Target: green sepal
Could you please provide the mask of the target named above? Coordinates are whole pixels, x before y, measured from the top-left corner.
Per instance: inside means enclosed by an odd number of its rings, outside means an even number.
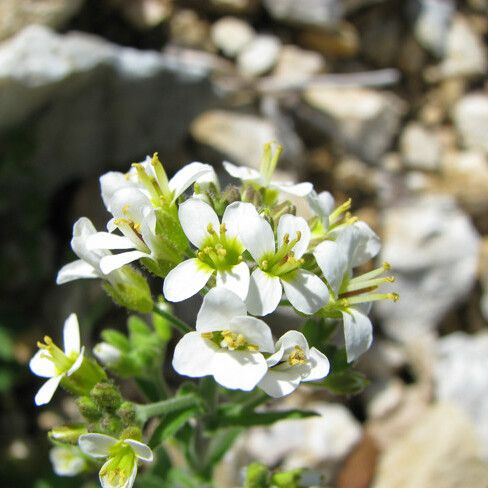
[[[118,349],[122,352],[130,352],[130,343],[128,338],[122,333],[116,330],[112,329],[105,329],[101,332],[101,336],[104,341],[112,345]]]

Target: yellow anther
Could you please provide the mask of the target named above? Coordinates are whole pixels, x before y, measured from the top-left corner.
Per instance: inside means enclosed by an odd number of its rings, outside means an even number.
[[[243,257],[241,254],[237,259],[238,263],[241,263],[243,261]]]
[[[122,208],[122,213],[125,215],[127,215],[129,212],[130,205],[129,204],[125,204]]]
[[[117,226],[122,225],[127,225],[131,223],[126,219],[124,218],[118,218],[114,220],[114,224]]]
[[[158,157],[158,152],[154,152],[152,158],[151,157],[151,162],[152,166],[157,166],[155,165],[160,164],[159,155]]]
[[[220,232],[221,234],[225,234],[227,230],[225,223],[221,223],[223,224],[220,224]]]
[[[233,332],[229,330],[225,330],[221,332],[223,337],[222,346],[226,347],[231,350],[234,350],[240,347],[246,346],[247,342],[245,338],[242,334],[238,334]]]
[[[201,333],[201,336],[206,339],[211,340],[213,339],[213,332],[207,332],[205,333]]]
[[[284,245],[285,244],[289,244],[290,240],[290,238],[289,233],[286,233],[283,238]]]
[[[133,227],[134,231],[138,233],[139,235],[141,232],[141,224],[137,223],[133,223]]]
[[[395,302],[399,301],[400,297],[399,294],[395,293],[390,293],[392,294],[388,294],[389,299],[393,301],[394,302]]]
[[[208,246],[204,248],[203,251],[206,254],[210,254],[213,250],[213,248],[209,246]]]
[[[385,261],[382,266],[383,266],[384,270],[390,270],[391,268],[391,267],[390,263],[389,263]]]
[[[228,254],[227,253],[226,249],[222,248],[218,248],[217,250],[217,254],[220,256],[224,257]]]
[[[297,231],[296,236],[296,240],[299,241],[301,239],[302,235],[301,231]]]
[[[199,259],[202,260],[205,258],[205,253],[202,251],[198,251],[196,254]]]
[[[292,366],[294,366],[300,364],[304,364],[306,361],[306,357],[305,353],[301,347],[297,345],[294,349],[290,354],[288,358],[288,363]]]
[[[395,277],[391,276],[387,277],[385,277],[385,282],[387,282],[392,283],[396,281]]]
[[[207,232],[212,235],[215,234],[215,231],[212,224],[210,222],[207,226]]]
[[[261,266],[260,266],[262,270],[267,270],[267,269],[269,265],[269,264],[268,260],[264,260],[261,262]]]

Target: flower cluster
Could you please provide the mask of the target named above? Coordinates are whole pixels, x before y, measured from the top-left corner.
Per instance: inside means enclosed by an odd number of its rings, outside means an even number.
[[[337,206],[330,192],[317,193],[310,182],[297,184],[272,180],[282,147],[266,144],[260,170],[224,163],[225,171],[239,182],[222,190],[213,167],[196,161],[183,167],[170,180],[157,154],[133,165],[127,173],[109,172],[100,178],[102,200],[111,216],[104,231],[97,231],[86,217],[75,222],[71,247],[79,259],[61,268],[57,278],[58,285],[82,278],[98,278],[114,301],[132,311],[158,314],[183,334],[174,350],[172,365],[177,373],[192,378],[211,377],[227,391],[262,392],[268,397],[278,398],[293,392],[303,382],[323,382],[333,369],[327,347],[311,341],[305,331],[287,330],[277,337],[263,319],[280,307],[291,307],[299,318],[310,318],[318,329],[323,320],[342,322],[346,363],[352,363],[372,345],[373,329],[367,314],[373,301],[387,299],[396,300],[398,295],[377,293],[378,286],[394,280],[384,274],[388,264],[357,274],[380,251],[380,240],[371,228],[350,214],[351,200]],[[29,365],[34,373],[48,379],[35,398],[37,406],[49,402],[59,384],[78,397],[79,410],[87,420],[88,429],[77,431],[76,439],[57,446],[51,455],[56,471],[61,475],[89,470],[96,459],[106,459],[99,473],[103,487],[132,487],[139,461],[152,462],[152,450],[141,441],[141,430],[151,411],[164,413],[178,405],[196,416],[205,401],[193,392],[155,404],[135,406],[123,400],[116,386],[108,379],[106,371],[81,348],[78,320],[73,314],[65,322],[63,351],[47,336]],[[144,385],[160,375],[168,334],[155,321],[153,330],[136,317],[129,325],[129,338],[116,331],[103,331],[103,341],[94,348],[94,355],[110,372],[123,377],[134,377]],[[168,303],[182,302],[197,294],[204,297],[193,328],[172,315]],[[290,198],[301,199],[308,211],[299,216]],[[158,302],[153,299],[148,279],[163,292]],[[162,378],[158,385],[165,399],[169,394]],[[204,418],[211,419],[215,409],[212,405]]]

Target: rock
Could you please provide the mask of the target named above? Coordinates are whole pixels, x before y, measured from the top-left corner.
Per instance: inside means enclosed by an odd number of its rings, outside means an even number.
[[[472,424],[461,411],[449,405],[438,404],[432,407],[425,416],[418,418],[416,424],[404,436],[397,439],[381,456],[376,478],[371,488],[454,488],[464,487],[477,488],[487,488],[488,465],[480,459],[479,442]]]
[[[228,16],[220,19],[214,23],[211,29],[211,36],[214,43],[218,49],[222,51],[225,56],[233,58],[237,56],[244,48],[248,44],[251,42],[255,35],[254,29],[246,22],[238,18]]]
[[[185,9],[177,12],[170,20],[170,30],[171,40],[174,44],[185,47],[190,48],[204,49],[211,50],[212,47],[210,37],[210,24],[203,18],[198,15],[195,11],[189,9]]]
[[[343,12],[341,1],[335,0],[301,0],[299,3],[294,0],[264,0],[265,7],[273,18],[279,21],[296,25],[301,25],[311,27],[328,28],[335,27],[342,18]]]
[[[440,195],[436,196],[432,195],[405,202],[395,207],[386,209],[384,213],[384,245],[381,258],[391,264],[393,273],[397,280],[391,289],[400,294],[400,301],[396,303],[378,302],[376,310],[383,320],[382,327],[390,337],[404,341],[409,341],[435,330],[442,320],[445,314],[469,294],[476,278],[476,270],[480,241],[479,236],[466,214],[460,210],[451,198]]]
[[[30,24],[38,24],[47,26],[55,29],[61,27],[80,10],[85,0],[2,0],[0,3],[0,40],[5,39],[17,33]]]
[[[480,264],[480,275],[481,283],[483,290],[480,306],[482,315],[487,322],[488,320],[488,237],[485,236],[483,240],[481,251]]]
[[[136,2],[129,0],[124,0],[119,7],[122,14],[127,21],[138,29],[144,30],[153,28],[169,18],[173,10],[173,5],[172,0],[140,0]]]
[[[438,400],[452,403],[463,409],[466,414],[470,417],[483,443],[483,456],[488,460],[488,413],[485,403],[488,393],[488,377],[485,373],[488,369],[488,334],[484,333],[474,336],[469,335],[463,332],[457,332],[444,337],[438,341],[434,363],[436,393]]]
[[[406,166],[410,168],[431,171],[436,171],[440,163],[442,148],[441,142],[435,132],[426,128],[418,123],[414,122],[407,125],[401,134],[400,143],[403,161]]]
[[[291,81],[296,81],[305,80],[322,71],[325,67],[325,60],[320,54],[314,51],[305,50],[293,45],[285,45],[281,50],[278,61],[273,73],[274,76]]]
[[[448,40],[449,29],[455,10],[455,3],[451,0],[422,0],[418,2],[420,10],[414,24],[414,31],[416,38],[422,46],[424,46],[431,54],[440,57],[445,53]]]
[[[359,423],[352,417],[347,408],[339,404],[316,403],[307,405],[307,409],[317,412],[320,416],[302,420],[288,420],[282,421],[268,428],[253,428],[246,437],[245,444],[247,450],[253,458],[269,466],[276,465],[280,460],[285,470],[304,466],[313,468],[341,461],[351,450],[360,439],[362,430]]]
[[[471,149],[480,149],[488,154],[488,95],[481,92],[469,94],[462,98],[455,106],[453,112],[453,119],[458,133],[464,146]]]
[[[451,151],[447,153],[443,159],[442,164],[443,188],[456,197],[469,212],[473,215],[482,215],[488,211],[488,157],[480,151]]]
[[[237,59],[238,70],[245,76],[256,77],[265,74],[273,68],[277,61],[280,53],[281,43],[277,37],[269,35],[258,35],[248,44],[244,48],[240,53]]]
[[[440,79],[452,77],[470,77],[482,75],[486,73],[488,66],[488,61],[486,48],[481,37],[472,27],[469,23],[466,18],[458,14],[454,18],[448,34],[444,60],[432,70],[427,73],[428,81],[437,81]]]
[[[254,14],[259,9],[260,5],[260,0],[198,0],[198,5],[202,4],[208,9],[213,12],[221,14]]]
[[[197,142],[213,149],[234,163],[251,166],[258,169],[261,163],[263,147],[265,143],[275,140],[283,142],[284,150],[281,158],[284,162],[290,161],[299,156],[296,152],[302,150],[301,144],[297,146],[295,139],[290,141],[281,137],[280,129],[268,119],[252,115],[220,110],[213,110],[202,114],[191,123],[190,133]],[[281,163],[279,168],[283,169]]]
[[[362,88],[314,86],[307,89],[304,94],[305,101],[320,112],[313,123],[328,135],[344,144],[351,151],[368,162],[378,164],[381,156],[387,151],[398,131],[402,114],[404,110],[404,104],[400,99],[391,93]]]
[[[29,151],[15,156],[29,170],[15,174],[18,179],[25,177],[36,182],[36,191],[45,195],[50,194],[64,184],[84,176],[102,173],[107,164],[116,162],[126,168],[128,161],[140,160],[149,152],[159,150],[164,158],[169,161],[181,152],[181,145],[187,133],[187,127],[196,114],[215,103],[205,70],[197,71],[158,53],[118,47],[93,36],[80,33],[58,35],[43,27],[32,26],[0,46],[0,141],[0,159],[8,160],[16,149],[11,134],[15,129],[18,138],[29,146]]]

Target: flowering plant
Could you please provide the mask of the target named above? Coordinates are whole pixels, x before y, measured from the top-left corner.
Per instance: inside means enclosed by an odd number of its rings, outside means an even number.
[[[48,436],[55,446],[50,455],[56,473],[64,477],[98,469],[102,487],[132,487],[141,463],[147,466],[140,478],[143,486],[180,487],[211,486],[213,468],[244,429],[291,418],[305,418],[315,413],[301,410],[273,410],[271,400],[291,394],[302,383],[341,394],[354,394],[363,388],[367,380],[352,369],[353,362],[371,347],[374,329],[367,315],[372,302],[385,299],[396,300],[398,295],[377,293],[377,287],[394,279],[383,276],[388,264],[359,274],[355,271],[379,253],[380,240],[370,227],[350,214],[350,200],[337,207],[330,193],[316,193],[311,183],[282,183],[271,180],[282,148],[266,144],[260,171],[224,163],[225,171],[242,182],[222,190],[212,166],[196,162],[186,165],[169,180],[157,154],[135,165],[126,174],[111,172],[100,177],[102,199],[111,216],[106,231],[98,232],[86,217],[75,222],[71,247],[79,259],[61,268],[57,278],[58,285],[80,278],[99,279],[110,297],[119,305],[139,314],[129,317],[126,334],[106,328],[92,355],[81,344],[77,315],[71,314],[64,324],[64,350],[46,336],[29,364],[33,373],[47,379],[35,397],[36,405],[48,404],[59,385],[75,396],[84,424],[53,429]],[[273,474],[260,464],[249,465],[242,483],[246,486],[306,486],[301,470]],[[184,301],[197,294],[204,297],[193,326],[174,316],[171,303]],[[295,314],[301,330],[273,331],[267,319],[287,308]],[[124,398],[114,379],[135,379],[147,401],[138,404]],[[168,384],[162,373],[167,358],[182,379]],[[289,196],[303,200],[309,215],[299,215]],[[168,448],[180,447],[186,463],[177,463]],[[172,355],[166,352],[174,329],[178,339]]]

